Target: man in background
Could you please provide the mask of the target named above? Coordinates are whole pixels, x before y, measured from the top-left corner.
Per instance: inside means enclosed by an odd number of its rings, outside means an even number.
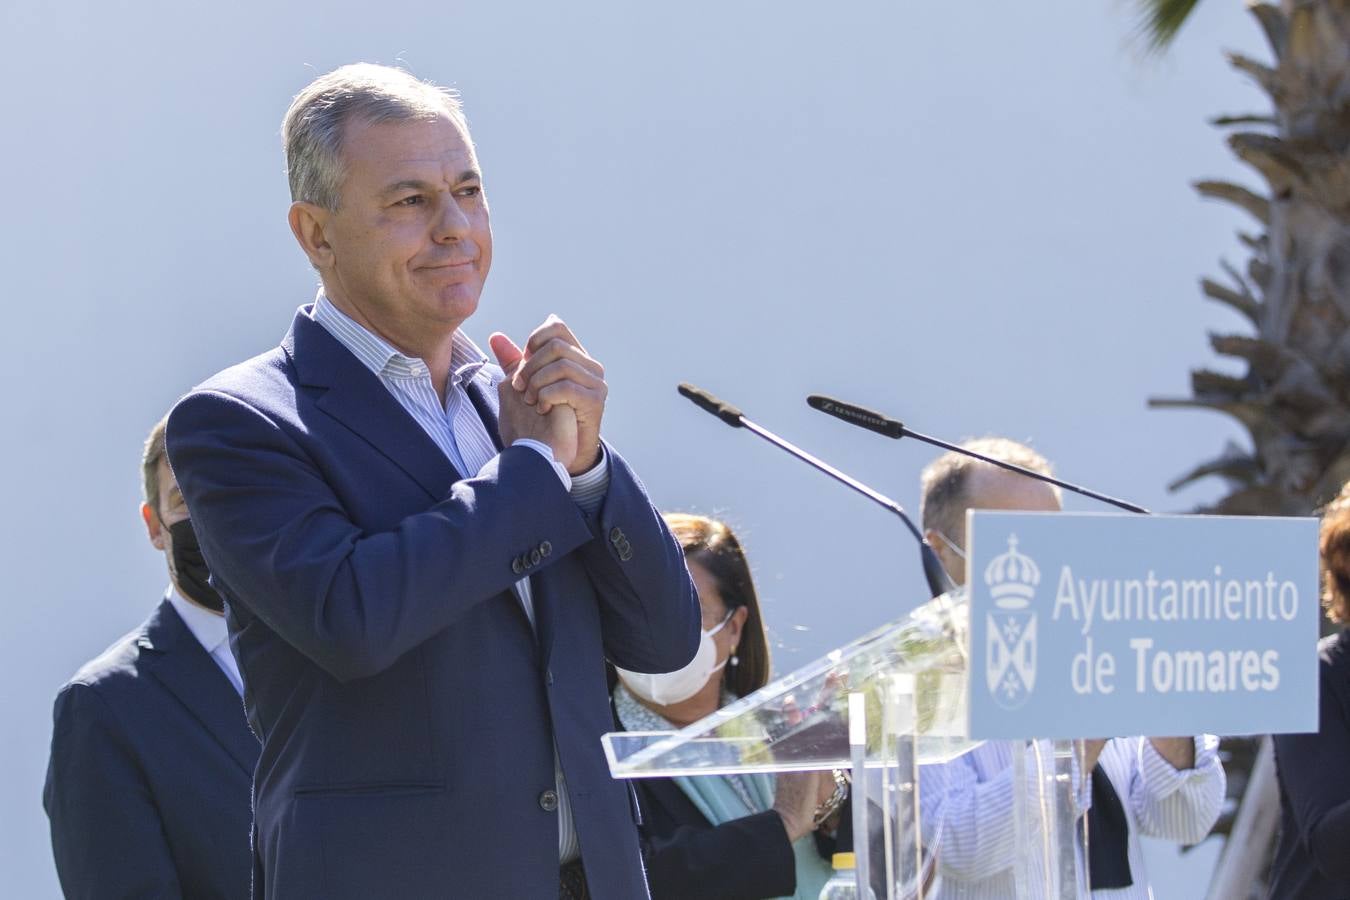
[[[250,884],[250,780],[260,749],[244,718],[239,672],[228,647],[221,597],[207,584],[207,573],[188,515],[165,455],[165,420],[152,429],[145,447],[142,469],[144,500],[140,510],[151,544],[165,555],[171,585],[148,620],[79,670],[56,696],[51,752],[44,793],[58,875],[66,898],[151,897],[236,898],[247,896]]]
[[[1151,897],[1139,834],[1186,844],[1202,841],[1217,819],[1226,786],[1214,735],[1195,737],[1092,740],[1081,743],[1081,770],[1092,773],[1073,789],[1076,814],[1088,818],[1089,854],[1079,862],[1089,871],[1093,900],[1147,900]],[[1027,851],[1015,843],[1013,801],[1013,753],[1021,751],[1021,743],[992,740],[948,763],[922,767],[920,793],[926,845],[936,849],[941,886],[934,897],[964,900],[999,900],[1016,896],[1013,869],[1016,855]],[[1061,508],[1059,489],[1047,483],[950,451],[931,463],[922,474],[921,514],[926,536],[957,585],[965,584],[966,511],[971,509],[1058,512]],[[964,448],[1050,476],[1050,464],[1030,447],[1003,438],[988,438],[965,443]]]

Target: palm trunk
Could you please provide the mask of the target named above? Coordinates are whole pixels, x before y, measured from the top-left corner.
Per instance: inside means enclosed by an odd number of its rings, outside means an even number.
[[[1210,335],[1213,349],[1246,370],[1241,376],[1202,369],[1193,372],[1191,397],[1149,400],[1151,406],[1211,409],[1238,420],[1250,436],[1251,450],[1232,445],[1175,482],[1172,490],[1211,474],[1225,479],[1230,492],[1203,512],[1270,515],[1311,515],[1350,479],[1350,217],[1350,0],[1283,0],[1280,6],[1260,3],[1249,7],[1267,37],[1276,62],[1273,67],[1233,53],[1229,62],[1263,88],[1272,103],[1272,114],[1219,117],[1214,124],[1239,129],[1228,137],[1229,147],[1265,181],[1265,193],[1227,182],[1202,181],[1194,185],[1202,196],[1231,202],[1259,224],[1265,233],[1239,235],[1252,254],[1243,272],[1224,262],[1227,281],[1203,280],[1203,294],[1243,315],[1255,334]],[[1274,765],[1264,747],[1251,772],[1230,771],[1232,785],[1244,793],[1209,896],[1230,900],[1262,896],[1279,815]]]
[[[1280,801],[1276,778],[1273,744],[1268,737],[1263,739],[1235,820],[1206,896],[1206,900],[1223,900],[1264,895],[1264,891],[1256,893],[1266,880],[1280,817]]]

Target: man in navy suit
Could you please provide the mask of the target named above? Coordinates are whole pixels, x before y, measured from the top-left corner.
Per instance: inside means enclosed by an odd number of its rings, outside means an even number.
[[[322,76],[297,95],[282,125],[293,202],[288,222],[323,285],[313,305],[301,308],[280,347],[214,376],[182,400],[170,416],[167,446],[227,613],[251,722],[264,744],[254,783],[254,896],[346,898],[540,898],[553,896],[624,900],[646,896],[630,788],[608,774],[599,736],[612,729],[604,662],[649,673],[679,669],[693,657],[701,627],[699,606],[681,551],[625,461],[599,438],[606,393],[603,370],[562,321],[552,316],[519,347],[503,334],[492,334],[493,367],[460,327],[475,311],[491,259],[491,234],[479,163],[455,97],[398,69],[356,64]]]
[[[163,420],[151,431],[143,459],[144,502],[140,509],[152,544],[166,555],[172,586],[149,620],[83,667],[61,690],[55,703],[55,724],[44,796],[58,873],[66,898],[239,898],[248,894],[251,872],[249,849],[250,780],[260,749],[245,720],[238,673],[228,647],[220,597],[210,587],[185,506],[165,458]]]

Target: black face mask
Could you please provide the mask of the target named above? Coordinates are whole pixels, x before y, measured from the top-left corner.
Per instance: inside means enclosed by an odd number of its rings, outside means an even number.
[[[208,583],[209,571],[190,520],[184,519],[168,526],[172,548],[170,564],[178,586],[187,597],[202,606],[219,613],[224,613],[224,604],[222,598]]]

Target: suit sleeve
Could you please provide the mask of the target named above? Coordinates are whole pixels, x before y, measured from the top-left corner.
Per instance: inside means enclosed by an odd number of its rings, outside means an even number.
[[[113,712],[93,687],[76,683],[62,690],[55,703],[53,737],[44,795],[57,871],[65,897],[71,900],[117,897],[176,898],[183,896],[157,807],[134,754]]]
[[[511,568],[512,549],[533,546],[547,536],[554,561],[592,539],[591,530],[548,462],[528,447],[508,447],[475,477],[455,482],[448,496],[385,531],[367,532],[355,525],[309,455],[285,428],[242,400],[216,391],[198,391],[183,399],[171,413],[167,430],[168,454],[218,589],[232,603],[241,604],[291,645],[342,682],[380,673],[411,649],[454,622],[467,609],[510,588],[519,577]]]
[[[607,657],[614,665],[636,672],[671,672],[685,666],[697,651],[702,624],[699,601],[680,546],[649,499],[646,490],[621,456],[606,444],[610,473],[608,490],[598,512],[585,517],[595,539],[582,545],[578,552],[599,597],[604,646]]]
[[[644,851],[652,900],[682,900],[693,896],[709,900],[754,900],[766,897],[791,896],[796,889],[795,858],[782,821],[777,813],[769,811],[706,828],[680,827],[668,837],[644,840]]]
[[[1340,692],[1332,685],[1337,679],[1337,670],[1324,660],[1320,667],[1320,724],[1318,733],[1274,736],[1277,770],[1298,832],[1297,836],[1323,878],[1339,883],[1350,880],[1350,855],[1345,851],[1350,839],[1350,787],[1343,774],[1346,762],[1350,757],[1350,730]]]

